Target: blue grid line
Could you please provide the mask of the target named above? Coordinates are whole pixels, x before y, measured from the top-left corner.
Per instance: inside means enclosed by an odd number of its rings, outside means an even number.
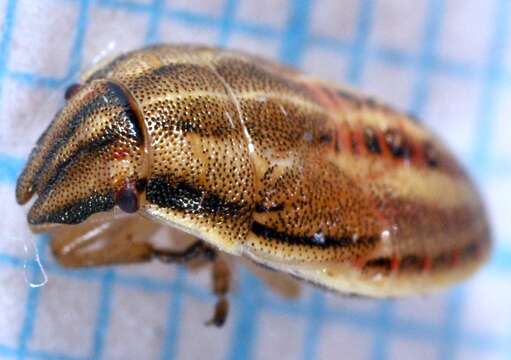
[[[228,43],[229,38],[232,32],[232,25],[236,16],[236,13],[239,2],[238,0],[225,0],[222,19],[221,18],[219,39],[217,42],[220,47],[225,47]]]
[[[390,48],[380,47],[382,48],[369,49],[367,50],[368,54],[366,55],[370,58],[373,58],[387,64],[390,64],[396,66],[406,67],[414,69],[418,67],[420,63],[418,57],[396,49]]]
[[[469,69],[471,71],[468,71],[468,72],[464,70],[465,71],[463,76],[466,76],[466,74],[471,72],[474,73],[473,71]],[[211,21],[211,18],[209,24],[215,24],[216,26],[217,21]],[[199,20],[205,20],[199,17],[195,19],[192,15],[192,19]],[[369,53],[367,55],[368,58],[371,52],[369,50]],[[234,29],[236,26],[236,24],[234,24],[233,27]],[[309,309],[304,309],[304,311],[307,310],[311,310]],[[173,13],[175,17],[176,15],[176,13]],[[414,65],[413,61],[411,64],[412,65]],[[437,69],[432,69],[432,71],[436,70]],[[459,68],[456,68],[456,70],[459,70]],[[392,56],[389,57],[392,59]],[[434,67],[433,65],[432,68]],[[264,303],[263,306],[265,305]],[[177,16],[179,16],[178,14]]]
[[[355,84],[359,83],[362,78],[362,74],[367,60],[366,55],[369,36],[373,25],[375,9],[375,0],[360,0],[360,5],[358,14],[354,40],[353,44],[351,65],[348,71],[347,79],[350,83]]]
[[[431,57],[430,62],[431,69],[437,72],[445,72],[447,75],[471,79],[481,77],[484,71],[477,66],[472,64],[452,61],[438,58],[436,55]],[[418,57],[403,50],[381,47],[372,48],[368,46],[367,51],[367,58],[373,57],[381,61],[395,62],[398,64],[407,64],[407,66],[421,66]],[[204,15],[186,10],[173,9],[165,11],[166,15],[173,20],[191,24],[209,27],[219,27],[222,19]],[[233,31],[241,32],[245,32],[253,36],[259,36],[272,38],[278,37],[279,31],[271,26],[261,24],[246,22],[232,21],[231,27]],[[347,44],[339,40],[321,36],[319,37],[311,36],[308,41],[311,45],[318,45],[332,48],[343,49],[343,52],[353,53],[353,47],[355,43]],[[126,1],[103,0],[99,5],[125,9],[135,12],[145,12],[150,11],[150,6]]]
[[[300,64],[306,45],[309,34],[310,14],[312,5],[309,0],[305,1],[295,0],[292,3],[292,12],[288,20],[286,30],[283,34],[280,55],[280,59],[284,62],[296,66]],[[317,292],[313,292],[307,311],[309,315],[305,332],[303,353],[305,357],[310,354],[313,359],[318,343],[318,334],[321,328],[323,321],[323,315],[324,297]]]
[[[26,357],[27,357],[44,360],[86,360],[86,358],[76,357],[61,353],[56,352],[36,351],[29,351],[26,353]]]
[[[493,32],[487,59],[487,70],[484,78],[484,82],[481,99],[480,112],[478,118],[477,135],[473,149],[472,161],[475,166],[482,167],[488,163],[487,159],[491,136],[491,132],[489,122],[495,118],[495,113],[498,89],[498,82],[504,72],[503,59],[505,59],[505,53],[510,31],[509,26],[509,14],[511,14],[511,2],[507,0],[495,0],[495,7],[496,15],[494,32]]]
[[[177,9],[170,9],[158,4],[162,15],[172,20],[185,23],[189,25],[199,25],[205,27],[219,27],[220,19],[197,12],[191,12],[187,10]],[[116,10],[121,10],[139,14],[151,14],[154,10],[152,5],[123,0],[96,0],[98,6],[99,6]]]
[[[79,70],[81,66],[81,61],[84,42],[86,30],[88,24],[89,14],[89,0],[81,0],[78,2],[79,8],[78,12],[79,16],[78,21],[76,25],[76,31],[71,52],[69,55],[68,71],[66,76],[63,80],[63,82],[68,82],[76,75]]]
[[[386,330],[393,334],[414,339],[427,339],[433,342],[437,340],[440,330],[436,329],[426,330],[429,328],[420,324],[415,324],[413,327],[408,324],[402,324],[396,323],[394,328],[381,328],[382,332]],[[458,339],[459,343],[467,347],[479,350],[490,349],[496,346],[503,346],[507,343],[507,339],[498,340],[495,338],[482,336],[479,334],[468,334]],[[367,317],[351,314],[344,314],[338,311],[328,311],[326,317],[331,322],[341,322],[347,325],[353,325],[362,329],[366,329],[373,326],[374,322],[377,320],[372,317]],[[289,314],[300,317],[309,310],[308,309],[294,306],[289,311],[286,307],[272,306],[265,306],[257,309],[261,310],[275,311],[279,314]]]
[[[184,23],[188,25],[197,26],[208,28],[218,28],[221,21],[217,18],[198,13],[195,13],[183,10],[176,10],[166,10],[165,14],[167,18],[173,21],[180,22]]]
[[[124,0],[96,0],[96,5],[110,8],[120,10],[125,10],[136,13],[142,13],[147,12],[151,10],[151,5],[138,2],[134,1]]]
[[[121,284],[126,287],[133,287],[140,288],[147,292],[173,291],[174,287],[174,282],[167,282],[144,276],[116,274],[116,284]],[[104,274],[102,269],[76,269],[70,270],[63,268],[57,264],[45,260],[43,264],[48,273],[89,281],[99,281]],[[487,265],[486,269],[502,276],[508,276],[511,271],[511,249],[504,247],[498,247],[496,250],[491,262]],[[0,266],[19,267],[23,267],[25,259],[18,256],[0,252]],[[187,292],[199,299],[206,300],[212,300],[212,295],[206,290],[201,288],[188,286],[185,286]],[[35,264],[30,265],[35,267]]]
[[[425,26],[424,37],[422,43],[424,44],[418,60],[419,64],[419,69],[415,86],[412,92],[412,103],[410,109],[411,112],[415,114],[422,114],[429,95],[428,89],[430,76],[436,44],[436,41],[439,36],[442,23],[442,16],[444,12],[444,4],[443,0],[429,0]]]
[[[248,360],[252,358],[254,346],[257,336],[257,317],[262,309],[261,304],[261,298],[262,292],[260,283],[254,277],[247,273],[245,269],[240,269],[240,276],[239,280],[240,290],[236,300],[237,308],[239,311],[231,336],[229,352],[227,356],[230,360],[244,359]]]
[[[171,296],[167,313],[166,328],[166,336],[162,345],[161,356],[162,360],[177,358],[179,341],[180,327],[182,316],[182,310],[183,284],[186,283],[186,271],[184,267],[177,265],[177,272],[174,283],[174,288],[170,295]]]
[[[440,328],[432,327],[425,324],[405,322],[404,323],[394,322],[390,328],[379,322],[373,315],[359,314],[342,311],[337,310],[327,310],[325,318],[331,321],[339,321],[359,327],[364,328],[375,326],[383,331],[402,336],[406,336],[418,339],[429,339],[433,342],[443,330]],[[170,292],[178,291],[168,283],[148,278],[139,278],[131,276],[125,276],[124,279],[118,278],[116,283],[121,286],[127,286],[137,288],[145,291]],[[311,309],[310,307],[295,303],[275,303],[268,300],[260,310],[268,310],[295,316],[307,316]],[[60,268],[56,265],[44,265],[49,275],[53,273],[68,277],[85,278],[80,273],[88,272],[93,273],[90,275],[99,274],[92,278],[86,276],[85,279],[92,280],[99,279],[101,271],[96,270],[76,271],[70,271]],[[459,341],[470,348],[477,348],[481,347],[486,348],[495,343],[495,340],[490,339],[479,334],[466,334]],[[204,300],[212,300],[212,296],[208,292],[198,288],[195,292],[188,289],[183,289],[183,292],[193,297]],[[21,260],[16,263],[21,266]],[[146,282],[153,285],[147,286]],[[499,342],[504,344],[504,339]],[[463,338],[467,338],[466,342]]]
[[[113,287],[116,281],[116,275],[114,270],[109,269],[104,271],[104,275],[102,275],[100,282],[101,289],[100,292],[98,309],[97,314],[96,324],[93,336],[93,359],[100,359],[102,356],[107,332],[111,316]]]
[[[453,77],[465,79],[472,81],[478,80],[483,77],[484,69],[470,64],[450,61],[443,59],[432,59],[431,66],[431,71]],[[47,75],[36,74],[20,71],[6,69],[4,76],[18,82],[37,87],[60,88],[74,74],[74,70],[70,70],[67,75],[61,78]],[[368,60],[374,59],[388,64],[413,68],[419,67],[418,62],[416,57],[403,51],[382,47],[367,50],[367,55]],[[353,50],[351,45],[345,42],[324,37],[314,37],[314,35],[307,46],[325,48],[335,52],[346,54],[350,54]],[[252,36],[271,38],[278,36],[279,32],[269,27],[246,23],[235,23],[232,28],[237,32],[246,33]],[[216,19],[194,16],[188,12],[186,13],[187,19],[183,19],[184,15],[174,12],[166,12],[165,16],[172,20],[180,20],[188,24],[200,24],[201,26],[214,27],[218,25]],[[511,75],[501,77],[494,79],[498,82],[507,87],[511,87]]]
[[[353,49],[353,43],[346,40],[320,35],[322,36],[312,34],[307,38],[307,43],[308,47],[315,47],[328,50],[333,52],[337,52],[342,54],[347,55],[351,54],[354,50]]]
[[[0,69],[4,69],[0,76],[6,77],[21,83],[36,87],[45,87],[53,89],[57,89],[62,87],[62,85],[68,82],[75,76],[81,65],[81,54],[82,52],[88,15],[89,0],[79,0],[79,15],[76,30],[75,38],[70,54],[68,69],[66,73],[63,77],[58,77],[45,75],[35,74],[27,72],[10,70],[6,68],[5,64]],[[8,58],[8,52],[3,50],[0,54],[4,53],[6,58]]]
[[[484,121],[484,126],[480,126],[473,147],[476,151],[474,158],[471,162],[474,167],[483,167],[487,160],[482,157],[481,151],[486,151],[485,145],[488,144],[490,135],[487,122],[495,117],[489,112],[495,107],[492,99],[496,81],[492,78],[499,75],[494,73],[500,69],[499,56],[503,55],[502,50],[506,42],[506,35],[508,30],[503,28],[506,24],[509,7],[509,2],[505,0],[496,0],[494,6],[497,16],[494,31],[491,42],[491,46],[488,53],[488,65],[487,63],[488,74],[484,80],[482,102]],[[441,358],[446,360],[454,357],[459,345],[459,334],[461,330],[461,310],[464,304],[464,290],[460,288],[451,292],[448,303],[445,319],[445,332],[442,338],[447,340],[445,344],[442,348]]]
[[[17,350],[10,348],[1,344],[0,345],[0,356],[6,357],[10,357],[15,358],[17,355]]]
[[[36,315],[41,294],[41,288],[29,287],[25,308],[25,316],[18,340],[18,350],[17,359],[20,360],[26,358],[28,345],[32,337],[36,319]],[[40,261],[44,262],[45,247],[48,241],[37,241],[36,246],[40,255]],[[35,279],[39,274],[39,269],[35,266],[31,266],[31,275]]]
[[[401,320],[394,317],[389,324],[384,321],[380,321],[382,314],[381,310],[374,313],[360,313],[354,312],[349,309],[333,309],[329,306],[325,306],[323,316],[327,324],[342,324],[360,330],[365,330],[372,329],[383,332],[387,332],[391,336],[397,336],[408,339],[422,341],[426,341],[430,344],[446,344],[449,340],[444,341],[441,335],[445,332],[444,325],[437,326],[419,321]],[[460,344],[470,349],[480,350],[484,350],[497,345],[502,346],[507,343],[507,339],[494,337],[486,334],[466,331],[459,333],[458,340]],[[291,304],[285,301],[278,302],[271,300],[265,304],[264,310],[279,314],[283,314],[296,318],[307,316],[310,310],[309,304],[304,305],[300,304]],[[385,358],[376,354],[375,358]],[[393,306],[392,302],[388,301],[389,305]]]
[[[164,8],[164,0],[154,0],[149,12],[150,14],[148,25],[148,27],[145,38],[145,43],[148,44],[155,43],[160,39],[159,34],[159,28]]]
[[[38,87],[45,87],[55,89],[61,88],[63,84],[69,82],[76,74],[80,68],[81,62],[81,57],[88,19],[88,14],[89,0],[78,0],[79,10],[79,15],[76,30],[75,38],[69,56],[69,60],[68,69],[63,78],[52,76],[42,75],[19,71],[12,71],[6,68],[4,76],[9,78],[28,85]]]
[[[87,360],[86,358],[74,357],[69,355],[56,352],[34,351],[27,351],[25,356],[32,359],[45,360]],[[16,359],[18,357],[19,353],[18,349],[16,349],[0,345],[0,356],[4,356],[10,358]]]
[[[6,70],[5,77],[16,81],[20,83],[35,87],[42,87],[54,89],[60,88],[66,81],[67,76],[62,78],[58,78],[53,76],[41,75],[18,71]]]
[[[0,265],[14,268],[18,267],[22,267],[24,264],[24,260],[18,257],[6,254],[0,253]]]
[[[375,9],[377,0],[360,0],[359,10],[358,14],[354,40],[352,47],[351,58],[351,62],[346,76],[348,81],[354,85],[361,85],[363,80],[363,73],[368,60],[367,54],[369,46],[369,37],[374,24]],[[379,307],[378,314],[378,318],[367,327],[367,330],[371,330],[373,335],[372,359],[384,359],[386,341],[384,341],[386,334],[383,328],[381,321],[385,320],[386,304],[382,303]]]
[[[175,281],[164,281],[145,276],[135,275],[123,275],[116,272],[115,283],[126,287],[139,288],[146,292],[158,292],[175,291]],[[75,269],[71,270],[63,268],[57,264],[50,262],[46,259],[43,263],[44,268],[48,273],[71,278],[94,282],[99,281],[103,278],[104,273],[104,269]],[[504,249],[498,248],[492,263],[488,264],[487,271],[492,271],[506,277],[511,270],[511,262],[508,260],[511,255],[511,249]],[[212,301],[213,297],[208,290],[193,286],[187,285],[183,285],[184,290],[194,297],[203,301]],[[0,266],[5,265],[5,266],[22,268],[25,260],[19,256],[0,253]],[[291,306],[296,309],[295,305]]]
[[[431,68],[436,72],[442,72],[448,75],[471,79],[480,77],[482,72],[478,67],[473,65],[432,58],[431,61]],[[374,58],[380,61],[414,67],[419,65],[414,55],[408,54],[404,51],[390,48],[380,47],[381,48],[367,49],[367,59]],[[173,20],[202,26],[215,27],[219,26],[220,19],[214,18],[187,11],[175,10],[166,10],[165,15]],[[6,75],[24,83],[35,83],[34,85],[53,87],[59,87],[67,78],[62,79],[34,74],[13,71],[6,74]],[[231,24],[234,31],[245,32],[253,36],[274,37],[278,36],[279,32],[275,29],[266,25],[250,23],[244,23],[239,22]],[[347,44],[341,41],[324,37],[316,37],[312,36],[309,40],[310,46],[320,46],[343,52],[354,52],[352,44]],[[103,0],[99,5],[116,9],[121,9],[136,12],[150,12],[151,8],[147,5],[123,1]],[[507,77],[501,77],[500,80],[504,79],[509,83],[511,83]]]
[[[368,61],[373,60],[381,62],[386,64],[414,69],[420,68],[420,56],[401,49],[397,49],[390,47],[373,45],[366,48],[366,56]],[[465,79],[473,81],[483,78],[484,68],[476,65],[460,61],[441,58],[437,55],[432,56],[430,62],[431,70],[437,73],[452,77]],[[341,40],[325,36],[312,35],[309,39],[309,46],[321,48],[346,55],[350,55],[354,51],[353,44],[341,39]],[[511,79],[502,78],[500,82],[511,84]]]
[[[280,31],[272,27],[265,24],[260,24],[244,22],[237,22],[232,24],[233,31],[239,33],[261,38],[274,39],[279,37],[281,33]]]
[[[0,183],[4,182],[7,183],[15,183],[18,175],[24,163],[23,159],[13,157],[7,154],[0,154]]]
[[[499,269],[495,271],[502,272],[511,271],[511,249],[504,248],[497,248],[492,258],[492,263],[489,265],[493,265],[493,268],[497,269]]]
[[[451,290],[449,296],[445,313],[445,320],[442,335],[443,343],[441,348],[440,359],[446,360],[453,359],[456,353],[459,343],[461,328],[461,317],[464,300],[464,290],[458,287],[458,288]]]
[[[389,331],[386,329],[393,329],[392,317],[394,308],[394,304],[387,300],[384,300],[380,306],[378,312],[377,318],[375,320],[375,324],[377,324],[377,329],[373,338],[372,351],[372,359],[376,360],[379,359],[384,359],[388,358],[388,339]]]
[[[6,10],[2,32],[3,35],[0,44],[0,100],[1,102],[2,95],[3,83],[4,83],[3,79],[6,71],[7,63],[9,55],[9,51],[12,38],[13,29],[13,25],[15,21],[16,5],[16,0],[9,0],[6,6]]]
[[[139,288],[147,292],[158,292],[175,291],[175,281],[164,281],[145,276],[116,274],[116,279],[115,283],[126,287]],[[49,262],[46,259],[43,264],[46,271],[51,274],[93,282],[101,280],[104,274],[104,269],[74,269],[71,271],[60,266],[58,264]],[[486,271],[490,271],[506,277],[511,270],[511,263],[509,260],[511,256],[511,249],[506,249],[498,248],[492,262],[487,266]],[[212,301],[213,297],[208,290],[193,286],[185,285],[184,287],[185,291],[194,297],[203,301]],[[19,256],[0,253],[0,266],[5,265],[5,266],[22,268],[25,260]],[[296,305],[290,304],[291,307],[299,310]],[[30,265],[35,267],[35,264]]]
[[[324,322],[325,296],[316,289],[311,295],[310,302],[307,306],[307,322],[304,339],[303,355],[302,358],[304,360],[317,358],[317,354],[321,330]]]
[[[436,40],[438,36],[438,29],[441,20],[440,15],[442,13],[441,0],[429,0],[428,3],[426,19],[423,30],[424,34],[419,57],[416,59],[417,65],[417,77],[413,91],[409,111],[415,115],[420,116],[427,96],[427,80],[429,77],[429,73]],[[388,356],[388,331],[383,329],[392,328],[392,323],[394,306],[388,302],[384,302],[379,309],[378,323],[380,324],[380,329],[376,332],[373,344],[372,359],[386,359]]]
[[[309,20],[309,16],[311,5],[310,0],[293,0],[291,14],[289,17],[286,28],[282,35],[280,55],[279,58],[284,62],[289,64],[298,65],[303,53],[305,45],[305,40],[308,34]]]
[[[149,293],[154,292],[176,292],[177,288],[175,281],[168,281],[158,280],[150,277],[133,275],[122,275],[115,272],[115,281],[111,282],[126,288],[137,288]],[[56,275],[68,278],[98,283],[104,278],[104,270],[92,269],[81,270],[75,269],[71,270],[63,268],[56,264],[47,263],[47,260],[42,263],[45,270],[50,275]],[[213,295],[208,291],[202,288],[181,283],[180,288],[187,294],[201,301],[213,301]],[[16,256],[4,254],[0,254],[0,266],[4,265],[15,268],[23,268],[25,260]],[[35,267],[37,264],[29,262],[29,266]]]
[[[469,63],[457,62],[439,58],[437,54],[431,58],[430,62],[431,70],[437,73],[444,74],[452,77],[456,77],[464,79],[473,81],[482,78],[484,72],[484,68],[480,68],[477,66]]]

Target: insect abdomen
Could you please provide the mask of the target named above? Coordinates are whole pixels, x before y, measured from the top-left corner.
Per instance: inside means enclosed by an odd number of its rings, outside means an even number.
[[[148,211],[151,215],[171,221],[199,234],[226,251],[249,256],[257,261],[338,290],[353,291],[374,295],[387,295],[418,291],[460,278],[486,258],[490,245],[488,224],[479,196],[464,171],[443,144],[420,124],[407,116],[366,98],[310,78],[295,71],[239,53],[203,48],[160,46],[133,53],[92,74],[88,81],[105,76],[123,83],[137,101],[149,134],[151,173],[148,179]],[[374,274],[382,275],[387,285],[375,284],[369,281]],[[405,282],[417,274],[428,275],[415,285]]]

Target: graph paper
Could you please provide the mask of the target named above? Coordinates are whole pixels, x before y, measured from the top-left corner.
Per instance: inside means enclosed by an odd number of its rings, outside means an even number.
[[[0,359],[442,359],[511,359],[511,1],[503,0],[141,0],[0,0],[0,266]],[[403,110],[416,114],[451,146],[478,182],[490,212],[496,244],[491,263],[467,283],[434,295],[394,301],[379,301],[344,298],[304,285],[300,298],[287,299],[275,294],[247,268],[238,264],[231,298],[232,310],[225,328],[215,329],[202,325],[211,315],[215,299],[210,293],[208,269],[190,272],[182,268],[156,263],[74,271],[61,268],[54,262],[45,236],[33,237],[26,226],[25,210],[14,203],[14,183],[35,140],[51,119],[48,111],[61,100],[63,88],[99,57],[158,42],[192,42],[242,49],[302,68],[323,78],[355,86]],[[42,288],[32,288],[24,281],[24,240],[35,238],[50,282]],[[37,270],[29,262],[28,274]]]

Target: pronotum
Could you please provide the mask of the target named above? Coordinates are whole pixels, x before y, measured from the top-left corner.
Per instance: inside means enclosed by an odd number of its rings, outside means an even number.
[[[216,261],[215,250],[248,258],[254,262],[338,292],[380,297],[407,295],[436,289],[467,277],[487,259],[491,245],[488,222],[478,193],[464,170],[441,141],[416,120],[374,100],[269,61],[238,52],[204,47],[158,45],[127,53],[86,73],[79,84],[66,91],[67,101],[37,143],[17,184],[16,201],[24,205],[36,192],[38,196],[27,215],[34,231],[53,232],[53,252],[63,265],[79,267],[146,261],[155,258],[166,261],[184,261],[203,254],[214,261],[214,287],[219,299],[212,322],[221,326],[227,312],[228,273],[224,262]],[[183,251],[160,249],[144,240],[145,229],[155,223],[176,227],[201,239]],[[106,216],[118,207],[130,216],[118,217]],[[100,247],[96,243],[103,233],[108,235]]]

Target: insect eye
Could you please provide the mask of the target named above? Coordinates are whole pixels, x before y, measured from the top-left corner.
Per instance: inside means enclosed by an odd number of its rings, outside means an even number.
[[[81,84],[75,83],[70,85],[66,88],[64,96],[65,100],[68,100],[72,97],[80,90],[81,86]]]
[[[119,191],[117,191],[115,199],[116,205],[118,205],[120,209],[127,213],[132,213],[136,212],[139,208],[139,196],[137,191],[134,185],[130,183],[126,183]]]

